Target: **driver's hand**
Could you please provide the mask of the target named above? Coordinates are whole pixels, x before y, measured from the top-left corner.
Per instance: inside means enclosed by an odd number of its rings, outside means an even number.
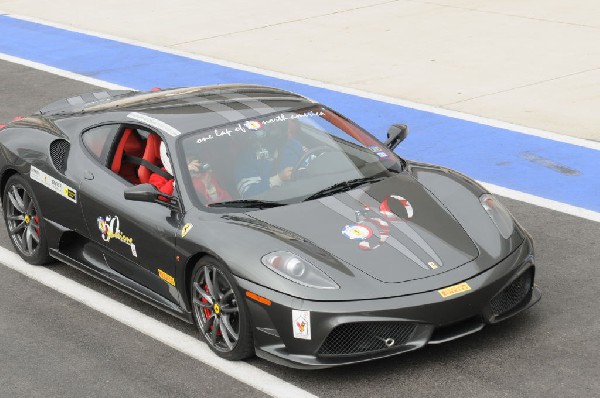
[[[269,178],[269,184],[271,188],[280,186],[284,183],[290,180],[292,175],[293,167],[287,167],[282,170],[282,171],[275,175]]]
[[[292,175],[293,169],[293,167],[286,167],[278,174],[281,181],[285,182],[290,180]]]
[[[188,164],[188,169],[190,172],[194,172],[199,173],[200,171],[200,161],[198,160],[193,160],[189,163]]]

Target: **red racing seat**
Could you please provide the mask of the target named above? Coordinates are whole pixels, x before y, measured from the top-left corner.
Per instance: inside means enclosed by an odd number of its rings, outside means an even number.
[[[150,134],[147,139],[146,146],[143,154],[142,159],[147,161],[159,167],[161,167],[162,164],[160,156],[160,145],[162,141],[158,135],[154,134]],[[138,170],[138,175],[140,183],[148,183],[151,175],[153,174],[153,171],[141,164]]]
[[[143,142],[137,131],[131,128],[126,128],[123,133],[115,151],[115,152],[111,166],[111,170],[133,184],[139,184],[140,182],[136,171],[137,165],[124,161],[122,156],[127,155],[137,157],[141,157],[143,150]]]

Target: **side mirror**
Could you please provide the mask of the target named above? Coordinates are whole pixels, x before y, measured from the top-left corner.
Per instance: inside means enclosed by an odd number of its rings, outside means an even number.
[[[158,190],[154,185],[147,183],[138,185],[127,188],[124,192],[124,197],[126,200],[157,203],[170,207],[176,207],[177,203],[177,198],[173,196],[167,195]]]
[[[401,124],[393,124],[388,130],[387,135],[387,139],[384,144],[391,150],[393,150],[407,137],[408,133],[408,129],[407,125]]]

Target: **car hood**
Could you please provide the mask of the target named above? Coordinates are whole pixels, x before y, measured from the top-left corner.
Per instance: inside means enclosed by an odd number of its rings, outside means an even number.
[[[410,175],[400,174],[367,186],[327,197],[291,205],[250,212],[247,215],[264,222],[300,235],[344,262],[382,282],[396,283],[425,278],[449,271],[475,259],[478,255],[478,249],[460,224],[438,199]]]

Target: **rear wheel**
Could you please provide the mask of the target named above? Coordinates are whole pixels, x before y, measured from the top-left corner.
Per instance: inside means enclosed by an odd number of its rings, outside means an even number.
[[[247,358],[254,354],[254,349],[249,314],[244,301],[232,275],[223,263],[211,257],[204,257],[198,262],[193,271],[190,285],[194,319],[202,337],[216,354],[223,358],[231,360],[239,360]]]
[[[3,195],[3,206],[5,223],[12,242],[16,250],[21,257],[29,263],[38,265],[47,263],[51,261],[48,251],[44,220],[37,200],[29,183],[21,175],[14,175],[8,179]]]

